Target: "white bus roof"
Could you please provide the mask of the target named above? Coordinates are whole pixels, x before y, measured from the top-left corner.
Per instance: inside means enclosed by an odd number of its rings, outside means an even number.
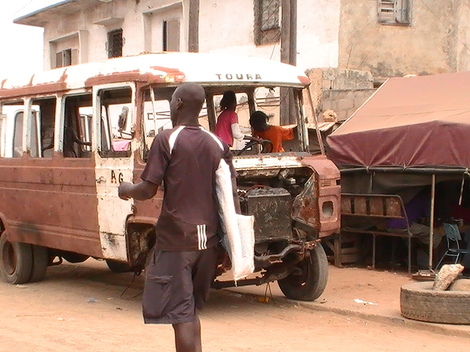
[[[81,88],[103,83],[135,81],[173,85],[183,82],[195,82],[203,85],[262,86],[280,86],[305,87],[311,82],[303,71],[296,67],[278,62],[254,57],[247,57],[231,55],[194,53],[158,53],[116,58],[100,62],[96,62],[64,67],[42,72],[32,75],[18,76],[7,79],[0,79],[0,97],[12,97],[24,95],[63,91]]]

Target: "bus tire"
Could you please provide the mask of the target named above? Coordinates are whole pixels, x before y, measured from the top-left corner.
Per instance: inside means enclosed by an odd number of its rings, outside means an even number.
[[[318,245],[310,251],[310,255],[296,265],[297,269],[284,279],[278,280],[278,283],[281,290],[287,298],[304,301],[312,301],[318,298],[323,293],[327,283],[328,275],[328,262],[326,254],[322,246]]]
[[[32,266],[32,271],[31,276],[29,282],[35,282],[42,281],[45,277],[49,261],[48,250],[47,248],[42,246],[32,245],[32,253],[33,257]]]
[[[122,262],[113,260],[106,259],[106,263],[108,267],[112,272],[117,273],[131,272],[132,270],[131,266],[126,262]]]
[[[18,242],[9,242],[6,237],[6,233],[3,233],[0,238],[0,273],[4,281],[13,284],[22,284],[28,282],[31,276],[33,264],[32,265],[33,259],[32,248],[30,244]]]

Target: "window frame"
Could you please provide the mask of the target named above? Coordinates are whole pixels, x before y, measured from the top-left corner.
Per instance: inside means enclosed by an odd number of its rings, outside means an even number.
[[[21,158],[24,153],[24,142],[25,118],[26,114],[24,109],[15,112],[13,119],[13,133],[11,142],[12,158]],[[21,115],[21,127],[17,129],[17,120]],[[21,152],[20,155],[16,155],[17,145],[16,141],[19,141],[18,148]]]
[[[388,25],[411,26],[411,0],[377,0],[377,15],[378,23],[384,25]]]
[[[43,132],[46,132],[44,122],[45,118],[43,114],[44,110],[40,107],[39,109],[34,109],[34,106],[40,105],[36,102],[49,100],[54,105],[50,115],[48,116],[52,118],[52,124],[46,126],[52,127],[52,134],[51,141],[52,147],[47,149],[52,149],[54,152],[55,140],[55,135],[57,112],[57,107],[59,103],[59,98],[55,95],[48,95],[46,96],[41,96],[34,98],[28,98],[27,100],[25,112],[27,113],[27,138],[27,148],[30,152],[30,156],[35,159],[44,158],[43,141]]]
[[[59,149],[65,158],[91,158],[93,147],[93,93],[90,91],[84,91],[82,92],[76,92],[65,95],[61,97],[61,119]],[[69,127],[75,132],[79,142],[77,148],[75,148],[75,141],[68,145],[69,141],[70,135],[66,135],[66,131]],[[86,114],[86,117],[88,126],[84,129],[82,116],[85,116],[80,113],[80,108],[90,108],[90,114]],[[75,113],[69,115],[68,107],[75,107],[76,109]],[[88,106],[82,106],[81,103],[85,102],[89,99],[90,105]],[[84,144],[89,142],[89,145]]]
[[[179,52],[180,50],[180,46],[181,24],[179,20],[180,19],[166,19],[168,20],[163,20],[162,27],[162,45],[163,51],[168,51]],[[172,45],[172,41],[168,39],[171,38],[171,34],[169,31],[170,28],[172,23],[177,23],[177,38],[175,39],[175,43],[176,47],[174,49]]]
[[[106,106],[103,103],[103,92],[107,91],[128,89],[131,91],[130,98],[129,107],[130,105],[127,125],[130,126],[131,132],[135,127],[136,120],[135,111],[135,96],[136,88],[134,83],[125,84],[119,83],[117,84],[109,84],[93,87],[93,110],[95,121],[92,130],[95,135],[97,151],[101,158],[128,158],[132,156],[132,143],[135,137],[133,135],[129,138],[130,142],[129,149],[124,151],[119,151],[113,150],[112,143],[112,130],[111,121],[108,117],[106,120],[107,124],[103,126],[102,112],[102,108]],[[106,128],[106,136],[110,149],[103,149],[103,129]],[[93,143],[93,137],[92,139],[92,145]]]
[[[279,42],[281,37],[281,16],[280,14],[281,4],[280,0],[255,0],[254,7],[254,34],[255,44],[258,45],[271,44]],[[273,15],[275,19],[271,25],[266,25]],[[269,6],[273,6],[275,7],[269,11]]]
[[[123,30],[122,28],[118,28],[107,32],[107,50],[108,58],[121,57],[123,56],[123,49],[124,43]],[[115,45],[118,44],[118,46]]]

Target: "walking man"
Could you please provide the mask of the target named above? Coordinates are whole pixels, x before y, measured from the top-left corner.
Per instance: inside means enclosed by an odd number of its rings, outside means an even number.
[[[230,150],[217,137],[199,126],[198,118],[205,99],[204,89],[196,84],[186,83],[179,86],[174,92],[170,104],[171,118],[174,129],[164,130],[157,135],[150,149],[146,166],[141,176],[141,182],[134,184],[123,182],[119,188],[119,196],[123,199],[133,198],[139,200],[150,199],[155,195],[160,184],[164,183],[164,196],[161,212],[156,225],[156,244],[150,255],[145,272],[145,283],[142,301],[144,322],[152,324],[172,324],[175,335],[176,352],[201,352],[201,328],[196,309],[201,309],[207,300],[210,286],[214,278],[217,262],[219,238],[216,234],[219,224],[217,201],[215,186],[215,173],[218,168],[229,166],[234,176]]]

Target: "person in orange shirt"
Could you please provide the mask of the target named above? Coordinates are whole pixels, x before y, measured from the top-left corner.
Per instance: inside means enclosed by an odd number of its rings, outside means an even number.
[[[294,128],[286,128],[279,126],[270,125],[267,123],[268,117],[264,112],[260,111],[256,111],[251,114],[250,119],[250,124],[253,130],[253,136],[268,140],[273,144],[272,152],[276,153],[279,152],[284,152],[282,141],[287,140],[292,140],[294,137]]]

